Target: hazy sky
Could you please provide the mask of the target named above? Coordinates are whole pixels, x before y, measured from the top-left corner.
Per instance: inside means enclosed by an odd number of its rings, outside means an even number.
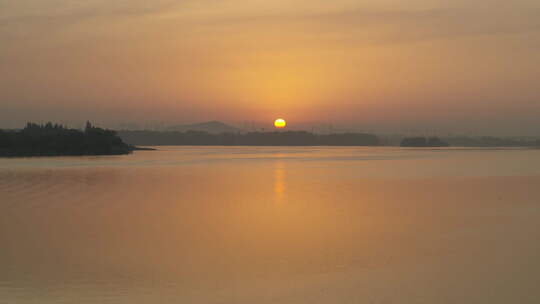
[[[464,132],[540,134],[540,0],[493,0],[481,1],[459,0],[331,0],[129,0],[0,0],[0,127],[18,126],[28,120],[75,121],[89,119],[111,125],[134,121],[192,122],[215,119],[227,122],[255,121],[266,122],[280,116],[287,118],[290,126],[306,126],[317,122],[384,130],[427,129]]]

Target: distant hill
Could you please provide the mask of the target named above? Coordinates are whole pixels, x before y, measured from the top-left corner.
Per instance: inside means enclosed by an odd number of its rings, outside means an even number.
[[[241,129],[233,127],[224,123],[217,121],[209,121],[209,122],[181,125],[172,126],[166,129],[169,131],[176,131],[180,132],[191,131],[199,131],[208,133],[212,134],[229,133],[236,133],[241,131]]]

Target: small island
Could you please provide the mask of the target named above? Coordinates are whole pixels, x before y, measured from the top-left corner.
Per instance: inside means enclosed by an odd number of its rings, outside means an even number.
[[[84,130],[71,129],[61,125],[49,123],[45,124],[28,123],[23,130],[0,130],[0,157],[54,156],[72,156],[95,155],[117,155],[128,154],[137,148],[123,142],[121,138],[117,136],[115,131],[95,127],[88,121]]]

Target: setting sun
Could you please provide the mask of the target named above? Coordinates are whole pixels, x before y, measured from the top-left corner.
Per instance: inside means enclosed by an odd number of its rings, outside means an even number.
[[[286,121],[283,119],[280,118],[275,120],[274,125],[277,128],[285,128],[286,126]]]

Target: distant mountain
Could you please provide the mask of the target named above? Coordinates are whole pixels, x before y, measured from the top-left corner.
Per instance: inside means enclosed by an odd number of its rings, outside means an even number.
[[[211,134],[230,133],[236,133],[241,131],[241,129],[233,127],[224,123],[217,121],[208,121],[210,122],[197,123],[193,124],[181,125],[172,126],[166,129],[169,131],[176,131],[183,132],[191,130],[194,131],[201,131],[206,132]]]

